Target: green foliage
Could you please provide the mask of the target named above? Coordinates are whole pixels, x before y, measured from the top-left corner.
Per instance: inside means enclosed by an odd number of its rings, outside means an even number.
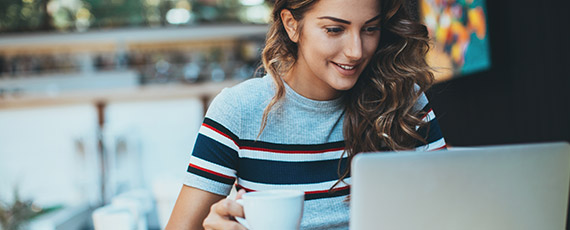
[[[46,21],[47,15],[46,9],[47,5],[47,0],[0,0],[0,32],[15,31],[15,32],[26,31],[44,30],[49,29],[49,21]]]
[[[39,216],[62,208],[62,206],[56,206],[42,209],[42,208],[35,205],[32,200],[22,200],[17,189],[14,192],[14,197],[13,201],[10,205],[6,202],[0,201],[0,224],[3,230],[21,230],[25,225],[28,222],[35,217]]]
[[[141,26],[145,24],[145,18],[143,5],[141,0],[83,0],[83,2],[90,11],[94,18],[94,27],[104,28],[109,27]]]
[[[28,221],[37,214],[34,210],[32,201],[26,200],[21,200],[17,192],[16,192],[13,204],[9,205],[5,203],[0,203],[0,222],[3,230],[18,230]]]
[[[194,18],[191,23],[232,23],[240,21],[239,11],[246,8],[237,0],[128,0],[0,0],[0,33],[11,32],[44,31],[81,31],[98,28],[138,27],[149,26],[169,26],[165,16],[170,9],[179,8],[190,10]]]

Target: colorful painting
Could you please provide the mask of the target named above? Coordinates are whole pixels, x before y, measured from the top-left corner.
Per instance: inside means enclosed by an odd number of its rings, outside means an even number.
[[[489,46],[485,4],[484,0],[420,0],[420,14],[424,24],[428,27],[432,46],[427,58],[430,65],[435,69],[436,81],[443,81],[454,77],[461,76],[483,70],[488,69],[491,64]]]

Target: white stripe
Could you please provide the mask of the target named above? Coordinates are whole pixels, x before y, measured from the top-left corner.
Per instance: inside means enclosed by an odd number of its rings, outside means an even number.
[[[279,161],[288,162],[303,162],[314,161],[335,160],[339,160],[344,150],[340,150],[320,153],[312,153],[308,154],[304,153],[277,153],[265,151],[255,150],[242,149],[238,152],[240,158],[247,158],[263,160]],[[342,158],[347,158],[346,153]]]
[[[422,120],[424,122],[429,122],[433,120],[434,118],[435,120],[435,114],[431,108],[429,112],[429,114],[428,112]],[[416,129],[417,131],[420,127],[421,126],[416,126]]]
[[[214,140],[223,144],[236,151],[238,151],[239,148],[234,141],[227,137],[222,135],[206,126],[201,126],[199,133],[200,133]]]
[[[429,113],[425,115],[425,116],[422,120],[425,122],[429,122],[435,118],[435,112],[434,114],[433,110],[430,109]]]
[[[294,184],[292,185],[288,184],[284,185],[272,184],[257,183],[238,178],[238,184],[248,189],[257,190],[255,191],[262,190],[289,189],[290,190],[299,190],[307,192],[314,191],[321,191],[330,189],[337,181],[337,180],[319,183],[305,184]],[[345,178],[344,181],[346,183],[339,183],[335,188],[345,187],[350,184],[351,178]]]
[[[429,151],[440,148],[441,147],[445,146],[446,143],[443,137],[437,141],[430,143],[426,145],[421,146],[416,148],[416,151]]]
[[[194,156],[190,156],[190,163],[197,166],[225,175],[231,177],[235,178],[236,176],[236,170],[231,169],[217,164],[212,163]]]

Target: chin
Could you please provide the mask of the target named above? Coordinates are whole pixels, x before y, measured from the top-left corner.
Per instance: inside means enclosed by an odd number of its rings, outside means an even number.
[[[349,77],[351,78],[338,79],[341,81],[337,81],[335,86],[334,84],[334,87],[335,89],[345,91],[345,90],[349,90],[354,87],[358,79],[358,77]]]
[[[344,84],[343,84],[335,86],[334,88],[339,91],[345,91],[349,90],[353,88],[355,84],[355,82],[350,83]]]

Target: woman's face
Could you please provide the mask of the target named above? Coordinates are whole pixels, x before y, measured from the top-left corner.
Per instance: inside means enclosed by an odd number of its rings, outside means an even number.
[[[297,38],[292,39],[298,43],[298,58],[292,69],[283,79],[296,91],[306,97],[317,100],[329,100],[340,96],[341,92],[352,88],[358,79],[376,50],[380,37],[380,16],[378,0],[328,0],[317,2],[304,16],[302,20],[302,30]]]

